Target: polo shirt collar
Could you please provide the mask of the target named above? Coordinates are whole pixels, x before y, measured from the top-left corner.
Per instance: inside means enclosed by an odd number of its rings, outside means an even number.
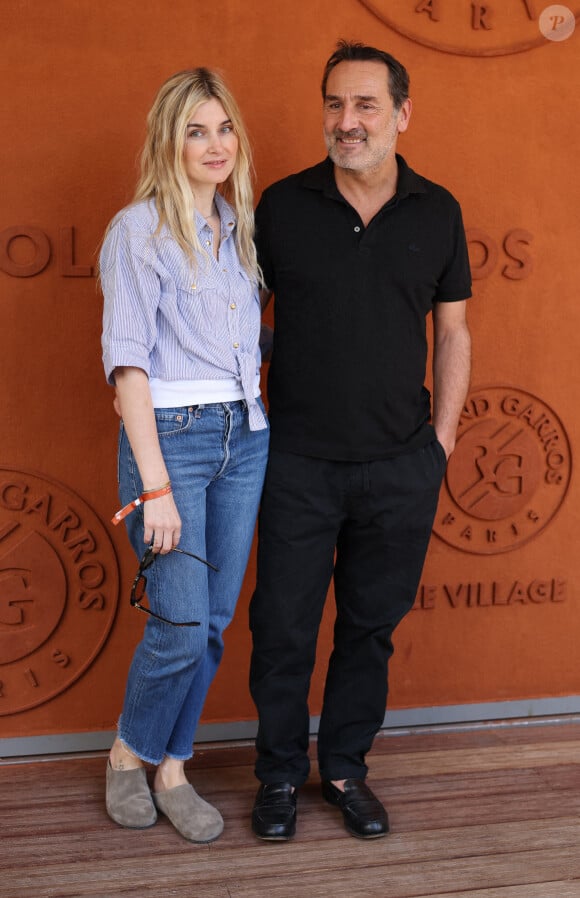
[[[398,154],[396,154],[398,169],[397,190],[395,195],[399,198],[403,198],[409,195],[426,192],[426,187],[423,179],[412,169],[407,164],[404,158]]]
[[[324,161],[304,172],[303,183],[306,188],[322,191],[325,195],[337,199],[343,199],[336,185],[334,174],[334,164],[328,156]],[[427,192],[423,179],[412,170],[401,155],[396,154],[398,172],[396,198],[401,199],[411,194]]]

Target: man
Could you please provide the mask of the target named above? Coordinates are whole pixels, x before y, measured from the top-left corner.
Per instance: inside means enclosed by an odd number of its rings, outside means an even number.
[[[329,159],[265,190],[256,213],[258,253],[269,295],[275,294],[274,342],[269,380],[271,451],[260,515],[257,583],[250,610],[253,645],[250,684],[259,715],[256,775],[261,782],[252,815],[253,832],[262,839],[288,840],[295,834],[297,790],[308,777],[309,712],[307,702],[319,625],[330,581],[334,577],[336,620],[318,736],[318,758],[324,799],[341,809],[348,832],[360,838],[376,838],[388,833],[388,814],[366,784],[365,757],[384,718],[392,631],[414,604],[446,462],[454,447],[457,424],[469,383],[470,338],[465,318],[465,300],[471,295],[468,256],[459,205],[447,191],[414,173],[395,152],[398,136],[408,128],[411,114],[407,71],[391,55],[371,47],[341,41],[326,65],[322,86],[324,133]],[[424,382],[427,352],[426,319],[431,311],[434,325],[433,416]]]

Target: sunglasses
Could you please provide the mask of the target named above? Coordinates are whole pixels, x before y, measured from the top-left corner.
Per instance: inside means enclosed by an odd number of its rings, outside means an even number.
[[[150,609],[142,605],[141,602],[145,595],[147,583],[147,579],[144,572],[152,566],[158,557],[159,553],[153,551],[153,546],[149,546],[141,559],[138,570],[131,589],[130,602],[131,606],[145,613],[158,620],[171,625],[180,627],[187,626],[199,626],[201,622],[197,621],[178,622],[172,621],[162,616],[157,614]],[[171,551],[186,555],[199,561],[218,573],[218,568],[210,562],[199,556],[174,546]]]

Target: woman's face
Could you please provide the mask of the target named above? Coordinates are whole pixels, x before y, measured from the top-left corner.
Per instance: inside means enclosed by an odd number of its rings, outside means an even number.
[[[187,176],[194,194],[207,191],[211,187],[223,183],[231,174],[234,168],[238,149],[238,138],[222,105],[217,99],[213,98],[198,107],[188,122],[184,150],[184,163]]]

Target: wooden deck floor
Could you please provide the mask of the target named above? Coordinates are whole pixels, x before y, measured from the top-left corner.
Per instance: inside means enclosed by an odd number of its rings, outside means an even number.
[[[340,814],[321,800],[315,764],[310,782],[300,791],[298,833],[291,843],[262,843],[252,836],[248,817],[257,785],[252,773],[253,751],[250,745],[217,746],[200,750],[191,764],[190,776],[199,792],[221,809],[227,825],[221,839],[208,846],[195,846],[181,840],[164,817],[149,831],[121,830],[106,817],[103,799],[105,756],[49,759],[0,764],[0,897],[5,898],[98,898],[115,895],[150,898],[415,898],[580,898],[580,721],[543,725],[532,724],[378,736],[370,760],[370,783],[389,809],[393,831],[387,838],[366,842],[352,838],[344,831]]]

